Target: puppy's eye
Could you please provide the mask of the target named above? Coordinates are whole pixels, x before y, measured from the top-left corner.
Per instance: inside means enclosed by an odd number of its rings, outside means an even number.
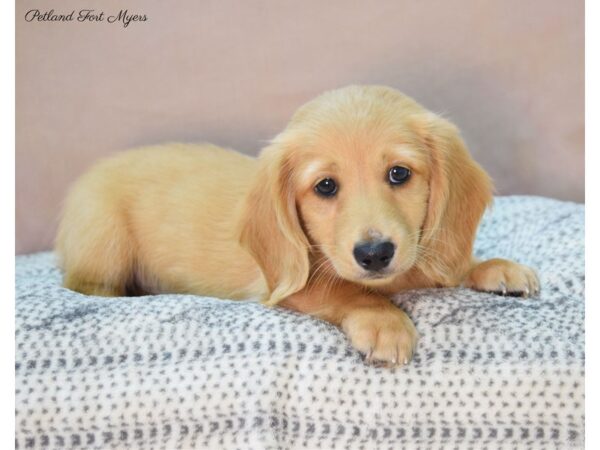
[[[337,191],[337,186],[336,181],[331,178],[325,178],[318,183],[315,187],[315,191],[320,195],[326,197],[331,197],[335,195]]]
[[[389,170],[388,175],[388,180],[390,184],[395,185],[400,185],[404,183],[409,179],[411,174],[410,169],[400,166],[394,166]]]

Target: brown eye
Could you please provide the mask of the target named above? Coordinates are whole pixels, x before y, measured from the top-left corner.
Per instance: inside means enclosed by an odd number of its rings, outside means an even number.
[[[325,178],[318,183],[315,187],[315,191],[320,195],[324,197],[331,197],[335,195],[337,191],[337,185],[335,181],[331,178]]]
[[[400,185],[404,183],[409,179],[411,174],[410,169],[400,166],[394,166],[389,170],[388,175],[388,180],[391,185]]]

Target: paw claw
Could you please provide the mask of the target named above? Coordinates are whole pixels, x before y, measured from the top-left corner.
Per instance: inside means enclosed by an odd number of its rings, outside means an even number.
[[[342,323],[342,327],[350,339],[354,347],[365,354],[364,363],[380,367],[395,367],[401,365],[401,360],[407,365],[418,339],[418,334],[409,317],[402,311],[396,308],[383,311],[369,308],[361,308],[348,315]]]
[[[507,291],[506,284],[504,282],[500,282],[500,289],[503,296],[505,296],[507,295]]]
[[[526,266],[510,261],[502,259],[492,259],[481,263],[474,267],[465,279],[464,285],[471,288],[479,291],[495,293],[504,296],[508,295],[526,298],[538,293],[539,289],[539,284],[538,277],[532,269]]]

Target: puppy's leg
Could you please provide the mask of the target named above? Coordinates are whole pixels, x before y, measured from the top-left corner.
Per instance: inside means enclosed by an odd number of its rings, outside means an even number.
[[[131,260],[128,254],[128,245],[122,241],[122,236],[114,235],[92,241],[80,240],[78,249],[71,249],[70,253],[62,255],[64,272],[63,287],[88,295],[103,296],[126,296],[126,288],[131,272]]]
[[[386,298],[366,291],[349,283],[343,283],[332,289],[320,286],[310,286],[282,301],[280,305],[290,309],[309,314],[337,325],[342,328],[355,348],[366,355],[367,362],[376,361],[391,365],[406,364],[412,357],[414,349],[418,339],[418,334],[411,320],[406,313],[395,306]]]
[[[93,280],[93,277],[86,275],[78,269],[73,269],[75,270],[66,271],[64,277],[63,286],[68,289],[87,295],[94,296],[114,297],[125,296],[126,294],[125,287],[118,283],[114,283],[100,280],[100,279]]]
[[[60,252],[63,268],[65,272],[63,282],[64,287],[87,295],[104,296],[126,296],[126,288],[131,272],[131,260],[128,245],[124,240],[124,236],[120,236],[121,230],[115,230],[112,235],[103,237],[96,235],[93,240],[84,238],[79,240],[77,248],[72,247],[68,252]]]
[[[126,287],[133,274],[133,265],[134,243],[127,230],[127,226],[120,215],[107,206],[103,207],[99,202],[84,205],[75,198],[71,198],[59,227],[56,243],[56,251],[59,258],[60,265],[64,271],[63,285],[67,288],[87,295],[106,296],[126,296]]]
[[[474,261],[474,266],[467,275],[463,283],[464,286],[475,290],[495,293],[503,295],[510,295],[527,297],[531,295],[536,295],[540,289],[540,285],[539,280],[534,270],[524,265],[519,264],[515,262],[503,259],[491,259],[483,262]]]

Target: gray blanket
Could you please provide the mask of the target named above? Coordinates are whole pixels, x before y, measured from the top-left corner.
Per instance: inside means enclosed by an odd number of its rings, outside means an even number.
[[[16,257],[16,443],[18,448],[145,448],[150,449],[205,448],[277,449],[282,448],[458,448],[462,449],[583,448],[584,426],[584,205],[533,197],[500,197],[481,225],[476,244],[477,256],[510,258],[538,269],[542,285],[541,297],[530,299],[505,297],[459,289],[409,291],[398,295],[395,302],[409,313],[422,337],[412,364],[395,370],[366,366],[339,329],[315,319],[277,308],[189,295],[168,295],[112,299],[84,296],[63,288],[51,252]]]

